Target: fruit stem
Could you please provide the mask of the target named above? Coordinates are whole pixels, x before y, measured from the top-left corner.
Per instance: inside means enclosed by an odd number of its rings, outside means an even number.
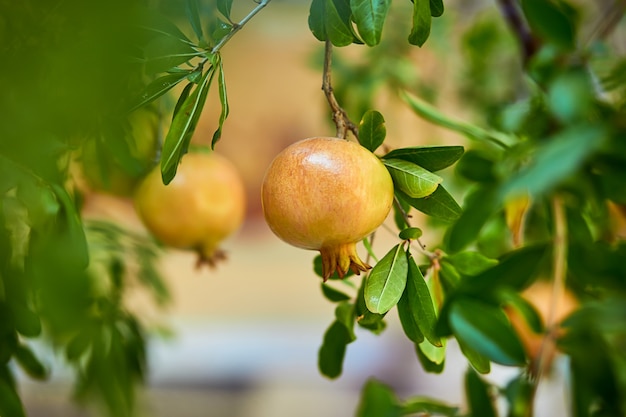
[[[325,44],[325,51],[323,73],[322,89],[333,113],[333,120],[336,126],[337,132],[336,136],[341,139],[345,139],[349,130],[355,136],[358,140],[358,128],[349,118],[346,112],[339,104],[333,92],[331,81],[332,48],[332,44],[329,39],[326,39]]]

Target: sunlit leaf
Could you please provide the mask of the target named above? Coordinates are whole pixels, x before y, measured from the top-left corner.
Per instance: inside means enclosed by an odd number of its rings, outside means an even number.
[[[356,417],[400,417],[404,414],[392,389],[388,386],[372,378],[365,383],[362,390],[360,402],[356,413]]]
[[[458,219],[462,212],[461,208],[458,204],[442,185],[439,185],[435,191],[427,197],[421,198],[413,198],[407,195],[400,190],[396,190],[396,194],[404,201],[408,203],[416,209],[432,217],[445,222],[452,222]]]
[[[442,339],[442,346],[440,347],[432,345],[428,340],[425,340],[421,343],[415,345],[416,352],[419,360],[423,368],[426,372],[439,374],[439,373],[443,372],[445,364],[446,350],[447,343],[446,339]]]
[[[408,268],[406,256],[403,245],[398,244],[389,251],[374,267],[366,279],[364,294],[367,309],[373,313],[381,314],[385,313],[397,304],[405,288],[407,277]]]
[[[385,121],[382,115],[377,111],[371,110],[365,113],[359,125],[359,141],[362,146],[373,152],[383,143],[386,135]]]
[[[463,155],[464,151],[463,146],[419,146],[417,147],[411,147],[395,149],[383,156],[384,159],[399,159],[408,161],[416,164],[429,171],[434,172],[447,168],[456,162]]]
[[[378,0],[374,1],[366,0],[350,0],[350,6],[354,20],[362,40],[369,46],[376,46],[380,41],[383,27],[391,2],[390,0]]]
[[[175,176],[179,162],[183,156],[187,151],[191,138],[201,114],[215,70],[212,66],[204,75],[200,82],[189,96],[185,100],[173,120],[169,131],[164,141],[161,159],[161,171],[164,184],[168,184]]]
[[[478,300],[466,298],[458,298],[451,306],[448,319],[455,336],[464,344],[472,348],[492,361],[503,365],[520,366],[524,364],[526,360],[524,350],[516,334],[507,319],[502,310],[497,307]]]
[[[412,28],[408,39],[410,44],[419,46],[421,47],[427,40],[430,34],[432,17],[431,15],[430,4],[431,0],[414,0],[413,3]]]
[[[430,172],[418,165],[401,159],[384,159],[383,162],[387,168],[393,180],[395,187],[410,197],[418,199],[426,197],[432,194],[443,180],[442,178]]]
[[[422,231],[420,228],[414,227],[409,227],[401,230],[399,234],[399,238],[405,240],[414,240],[419,239],[422,235]]]

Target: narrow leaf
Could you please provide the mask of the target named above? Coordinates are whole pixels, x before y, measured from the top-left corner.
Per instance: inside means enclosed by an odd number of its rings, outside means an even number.
[[[167,185],[174,177],[176,173],[178,165],[182,157],[187,151],[191,138],[196,126],[203,108],[214,72],[214,67],[211,67],[204,75],[200,82],[191,94],[185,100],[180,109],[174,118],[172,124],[164,142],[161,160],[161,170],[163,182]]]
[[[384,159],[399,159],[408,161],[416,164],[429,171],[434,172],[444,169],[450,166],[460,159],[464,152],[463,146],[419,146],[417,147],[411,147],[395,149],[383,156]]]
[[[350,0],[350,8],[359,33],[364,42],[369,46],[374,46],[380,43],[383,27],[391,2],[390,0]]]
[[[400,190],[396,190],[397,195],[416,209],[439,220],[446,222],[452,222],[458,219],[462,213],[462,209],[454,199],[441,184],[431,195],[424,198],[413,198],[407,195]]]
[[[49,373],[48,369],[45,367],[28,346],[20,344],[16,348],[14,352],[15,357],[21,368],[31,377],[35,379],[42,380],[46,379]]]
[[[367,277],[364,293],[365,302],[368,310],[373,313],[384,314],[397,304],[405,288],[407,278],[408,266],[405,252],[402,244],[398,244],[387,253],[375,266]]]
[[[374,110],[370,110],[364,114],[359,126],[359,141],[361,145],[372,152],[374,152],[383,143],[386,136],[385,120],[380,112]]]
[[[464,297],[456,300],[451,306],[448,319],[455,336],[464,344],[472,348],[492,361],[503,365],[520,366],[526,362],[524,350],[518,338],[501,309],[481,301]]]
[[[431,19],[430,0],[414,0],[413,3],[412,28],[408,39],[410,44],[419,46],[421,47],[426,41],[430,35],[431,23]]]
[[[428,171],[416,164],[400,159],[384,159],[383,162],[387,168],[393,180],[395,187],[410,197],[415,198],[423,198],[432,194],[443,180],[442,178]]]
[[[442,342],[435,330],[437,321],[437,317],[432,297],[427,284],[413,257],[408,253],[408,272],[406,290],[414,320],[418,325],[420,330],[432,345],[439,347],[442,346]]]
[[[184,71],[165,75],[154,80],[149,84],[148,84],[139,97],[137,101],[129,111],[129,113],[153,101],[174,87],[183,80],[187,78],[192,71]]]
[[[186,62],[193,58],[204,54],[204,52],[197,50],[189,44],[172,37],[161,37],[153,40],[144,48],[145,62],[146,73],[153,74],[163,72]]]
[[[183,89],[178,99],[173,112],[172,116],[172,120],[175,120],[174,119],[179,112],[185,102],[189,96],[191,92],[191,91],[195,84],[191,82],[189,82]]]
[[[224,123],[229,114],[229,106],[223,67],[222,61],[218,56],[218,84],[219,96],[221,107],[221,113],[219,118],[218,127],[214,133],[212,139],[211,146],[212,150],[221,137]]]
[[[217,8],[220,13],[230,22],[232,22],[231,19],[231,13],[233,0],[218,0],[217,3]]]
[[[204,37],[202,28],[202,24],[200,20],[200,15],[199,0],[186,0],[186,11],[188,19],[196,36],[199,41],[203,41]]]

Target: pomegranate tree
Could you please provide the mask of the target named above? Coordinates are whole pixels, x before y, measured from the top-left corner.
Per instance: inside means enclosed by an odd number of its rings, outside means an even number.
[[[320,251],[323,263],[323,276],[325,281],[336,271],[341,278],[350,270],[357,274],[371,267],[360,259],[356,251],[356,243],[373,232],[386,218],[393,203],[394,189],[391,177],[384,165],[374,154],[358,144],[341,139],[326,137],[315,137],[302,140],[291,145],[276,156],[267,170],[262,187],[262,201],[265,218],[272,231],[280,238],[291,245],[301,248]]]
[[[245,210],[245,192],[242,180],[235,166],[226,158],[213,152],[196,152],[185,154],[175,177],[168,185],[164,185],[159,167],[151,171],[138,188],[135,198],[136,210],[147,228],[158,240],[171,247],[196,250],[199,255],[199,263],[206,262],[211,266],[224,255],[218,248],[219,243],[239,228],[244,218]]]

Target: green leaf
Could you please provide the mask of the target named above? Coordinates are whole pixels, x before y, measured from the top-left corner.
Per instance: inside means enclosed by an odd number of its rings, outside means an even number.
[[[155,100],[177,85],[183,80],[189,77],[192,71],[188,70],[189,71],[179,72],[162,76],[154,80],[149,84],[145,88],[139,97],[136,104],[133,105],[129,111],[129,113]]]
[[[503,365],[516,366],[524,365],[526,361],[524,350],[516,334],[502,310],[497,307],[482,301],[465,297],[458,297],[451,305],[448,318],[450,326],[455,336],[460,342],[475,350],[492,361]]]
[[[548,40],[566,49],[574,49],[576,45],[576,36],[574,23],[571,18],[562,7],[558,6],[563,4],[560,2],[541,0],[521,0],[522,9],[532,29]]]
[[[542,333],[544,329],[543,321],[540,315],[532,304],[523,297],[516,291],[507,288],[503,288],[498,291],[498,297],[503,303],[516,311],[524,320],[535,333]]]
[[[0,368],[0,415],[9,417],[25,417],[25,413],[23,407],[20,397],[16,390],[12,374],[7,365],[2,365]]]
[[[369,256],[376,262],[380,261],[379,260],[373,250],[370,239],[371,237],[373,240],[373,235],[371,235],[361,240]]]
[[[447,230],[446,241],[449,252],[453,253],[461,250],[477,239],[484,225],[494,214],[498,210],[497,199],[497,190],[493,187],[484,187],[478,189],[466,198],[465,206],[461,215],[452,227]]]
[[[439,373],[443,372],[445,363],[447,341],[442,338],[442,346],[440,347],[432,345],[428,340],[425,340],[421,343],[415,345],[416,352],[419,360],[422,366],[426,372],[439,374]]]
[[[383,156],[383,159],[400,159],[414,163],[429,171],[434,172],[444,169],[450,166],[460,159],[464,152],[463,146],[420,146],[416,147],[411,147],[395,149]]]
[[[479,353],[475,350],[463,342],[461,340],[457,339],[461,351],[468,361],[473,368],[478,372],[482,374],[487,374],[491,371],[490,361],[483,355]]]
[[[448,222],[452,222],[458,219],[462,213],[462,209],[454,199],[441,184],[439,185],[435,191],[430,195],[423,198],[413,198],[407,195],[400,190],[396,190],[396,194],[400,197],[401,200],[405,201],[418,210],[441,221]]]
[[[427,40],[430,34],[432,17],[431,15],[430,4],[431,0],[413,0],[412,28],[408,40],[410,44],[419,46],[421,47]]]
[[[433,300],[430,291],[426,282],[412,255],[407,254],[408,270],[406,287],[405,291],[407,295],[414,321],[418,324],[420,330],[431,344],[438,347],[442,347],[442,342],[440,338],[436,333],[435,329],[437,321],[437,316]]]
[[[577,170],[606,142],[607,132],[600,126],[582,123],[582,124],[574,125],[546,140],[544,145],[537,148],[532,162],[515,176],[503,185],[501,192],[502,201],[508,196],[526,192],[536,196],[548,191]]]
[[[383,27],[391,2],[390,0],[350,0],[350,6],[352,13],[352,17],[356,24],[359,33],[363,41],[369,46],[374,46],[380,43]]]
[[[415,319],[413,313],[413,307],[409,300],[408,292],[408,283],[397,305],[398,314],[402,329],[409,340],[417,344],[422,342],[424,340],[424,336],[420,330],[418,324]]]
[[[367,281],[364,277],[361,282],[357,296],[355,311],[357,318],[357,324],[361,327],[366,329],[376,334],[380,334],[386,327],[386,324],[384,320],[385,314],[379,314],[371,312],[367,307],[364,294]]]
[[[212,66],[204,75],[194,90],[184,101],[179,110],[175,115],[163,145],[161,160],[161,171],[164,184],[169,184],[174,177],[180,160],[187,151],[192,136],[202,111],[215,70]]]
[[[468,369],[465,375],[465,386],[466,398],[470,411],[470,416],[491,417],[497,417],[496,411],[490,394],[488,386],[473,369],[469,368]]]
[[[403,414],[397,399],[392,389],[388,386],[372,378],[365,383],[361,393],[361,397],[357,411],[356,417],[401,417]]]
[[[64,219],[63,224],[64,228],[56,238],[56,246],[51,246],[48,254],[50,259],[65,260],[67,266],[81,270],[87,267],[89,263],[89,258],[88,247],[80,215],[77,210],[73,200],[65,189],[57,184],[51,184],[59,202],[63,208]]]
[[[323,41],[329,39],[334,46],[346,46],[354,42],[355,38],[351,26],[351,13],[349,0],[312,0],[308,21],[310,30],[318,40]]]
[[[203,55],[204,51],[198,51],[188,43],[182,41],[176,38],[170,37],[159,37],[150,42],[144,49],[144,60],[146,72],[150,74],[154,74],[166,71],[186,62],[195,57]]]
[[[442,262],[448,262],[453,265],[458,272],[464,275],[469,276],[476,275],[498,264],[498,259],[488,258],[479,252],[471,251],[463,251],[452,255],[446,256],[442,259]]]
[[[414,227],[410,227],[403,229],[399,234],[399,238],[403,240],[414,240],[419,239],[422,235],[422,231],[420,228]]]
[[[430,0],[430,8],[431,16],[434,17],[440,17],[444,12],[444,7],[443,0]]]
[[[231,22],[231,16],[230,18],[231,13],[233,0],[217,0],[217,8],[220,13],[230,22]]]
[[[199,0],[186,0],[186,11],[187,17],[198,40],[203,42],[204,38],[202,27],[202,24],[200,20],[200,13]]]
[[[402,245],[398,244],[391,249],[374,267],[366,279],[364,294],[365,302],[368,310],[373,313],[384,314],[397,304],[405,288],[407,277],[408,268],[406,254]]]
[[[435,416],[440,415],[450,417],[457,417],[458,415],[459,408],[448,404],[438,400],[426,397],[417,396],[408,398],[403,405],[402,415],[411,415],[416,414],[420,415]]]
[[[345,325],[335,320],[327,330],[324,335],[323,342],[318,353],[318,366],[322,375],[332,379],[339,377],[342,373],[343,363],[347,346],[352,340],[348,331]]]
[[[344,325],[347,331],[349,336],[350,342],[356,340],[356,336],[354,332],[355,314],[355,308],[353,304],[348,302],[341,302],[336,306],[335,313],[336,321]]]
[[[443,180],[442,178],[430,172],[416,164],[400,159],[384,159],[383,162],[387,168],[393,180],[395,187],[410,197],[418,199],[423,198],[432,194]]]
[[[14,351],[14,355],[21,368],[31,377],[35,379],[42,380],[46,379],[49,373],[48,369],[45,367],[28,346],[20,344]]]
[[[222,61],[218,55],[218,82],[219,96],[221,107],[221,111],[218,124],[218,127],[214,133],[212,139],[211,146],[212,150],[221,137],[222,133],[223,125],[225,121],[229,114],[229,107],[226,86]]]
[[[385,121],[381,113],[375,110],[371,110],[366,112],[360,122],[359,129],[359,141],[361,145],[372,152],[374,152],[383,143],[386,136],[386,132]]]
[[[534,382],[529,380],[528,374],[523,373],[511,380],[507,385],[505,389],[505,396],[508,402],[509,410],[508,417],[522,417],[531,416],[533,412],[533,399],[535,391]]]
[[[496,182],[497,178],[495,172],[495,163],[493,159],[494,154],[472,149],[465,153],[456,166],[456,173],[471,181],[486,183]]]
[[[333,302],[339,302],[348,300],[352,297],[336,289],[326,283],[322,282],[321,285],[322,292],[326,299]]]
[[[41,333],[42,327],[39,315],[34,312],[24,304],[16,303],[11,306],[13,312],[15,328],[22,336],[29,337],[38,337]]]

